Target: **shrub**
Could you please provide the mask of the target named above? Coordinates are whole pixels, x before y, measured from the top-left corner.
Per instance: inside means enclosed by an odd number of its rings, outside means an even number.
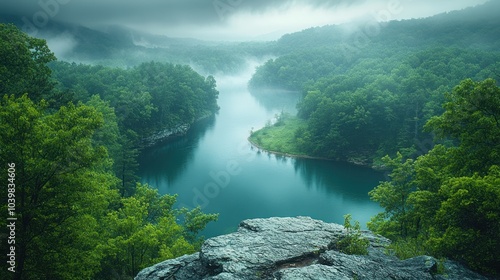
[[[348,214],[344,216],[344,226],[347,231],[346,235],[339,239],[335,244],[335,248],[339,251],[345,254],[354,255],[368,255],[368,250],[369,242],[366,238],[362,237],[360,226],[358,221],[355,221],[354,226],[351,222],[351,216],[352,215]]]

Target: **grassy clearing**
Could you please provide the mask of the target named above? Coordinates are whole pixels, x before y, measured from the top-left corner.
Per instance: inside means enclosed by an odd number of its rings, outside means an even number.
[[[291,155],[302,156],[306,156],[306,153],[299,148],[295,140],[295,133],[299,128],[307,126],[305,121],[296,117],[287,116],[280,119],[276,124],[265,127],[257,131],[253,132],[249,139],[254,144],[267,151]]]

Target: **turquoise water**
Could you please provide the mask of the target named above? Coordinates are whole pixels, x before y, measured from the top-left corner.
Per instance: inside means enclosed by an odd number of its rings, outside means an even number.
[[[251,146],[246,139],[252,129],[258,129],[282,111],[294,112],[295,105],[299,97],[297,93],[280,91],[268,92],[275,97],[264,100],[251,94],[247,89],[246,85],[251,73],[237,77],[216,77],[220,94],[218,103],[221,108],[217,115],[201,121],[194,126],[186,136],[144,151],[140,160],[140,176],[142,182],[157,187],[162,194],[178,194],[177,206],[191,208],[201,205],[205,213],[220,213],[218,222],[210,224],[203,233],[208,237],[234,231],[242,219],[278,216],[308,216],[330,222],[343,223],[343,215],[349,213],[364,226],[369,219],[381,210],[377,204],[370,201],[367,193],[377,185],[383,178],[381,174],[370,169],[345,163],[319,160],[286,158],[266,153]]]

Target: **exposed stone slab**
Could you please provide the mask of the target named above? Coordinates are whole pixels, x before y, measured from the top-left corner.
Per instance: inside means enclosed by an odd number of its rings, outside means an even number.
[[[283,280],[360,279],[419,279],[487,279],[453,262],[444,262],[445,274],[437,274],[438,260],[428,256],[421,256],[406,260],[400,260],[385,253],[385,247],[390,244],[390,240],[367,231],[362,235],[370,241],[369,254],[365,256],[344,254],[334,250],[331,245],[346,234],[344,226],[324,222],[306,217],[282,218],[256,219],[242,221],[237,232],[208,239],[203,245],[199,253],[166,261],[145,269],[137,275],[136,280],[194,280],[198,279],[209,280],[249,280],[258,279]]]

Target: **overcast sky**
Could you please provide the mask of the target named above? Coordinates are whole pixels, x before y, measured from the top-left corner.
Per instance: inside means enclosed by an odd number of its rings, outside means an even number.
[[[310,27],[347,22],[354,20],[387,20],[425,17],[448,11],[461,9],[487,2],[486,0],[328,0],[192,0],[0,0],[0,12],[23,16],[33,24],[43,25],[46,20],[54,20],[78,23],[91,27],[112,24],[124,25],[158,34],[174,37],[189,37],[212,40],[238,40],[275,39],[285,33],[297,31]]]

